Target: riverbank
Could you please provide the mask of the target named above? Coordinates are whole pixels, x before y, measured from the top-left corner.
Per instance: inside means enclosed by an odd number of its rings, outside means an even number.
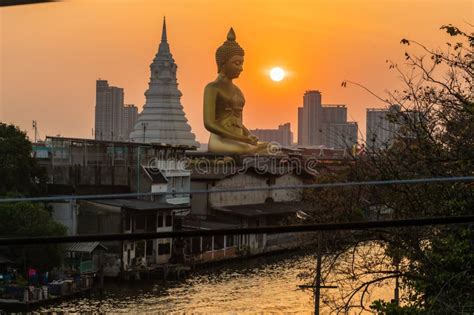
[[[15,311],[22,312],[34,310],[41,306],[61,302],[70,299],[79,297],[89,293],[93,287],[93,275],[85,275],[74,279],[68,279],[57,281],[53,281],[40,287],[30,286],[20,286],[16,284],[11,284],[2,286],[2,296],[0,299],[0,311],[6,311],[11,312]]]

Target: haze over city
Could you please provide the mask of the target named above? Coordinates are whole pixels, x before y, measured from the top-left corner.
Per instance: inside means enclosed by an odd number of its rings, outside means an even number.
[[[297,107],[302,105],[304,90],[317,89],[322,91],[324,103],[346,104],[348,108],[348,119],[358,121],[361,132],[365,132],[365,108],[380,107],[381,103],[364,91],[356,87],[342,88],[340,83],[346,79],[360,82],[381,95],[386,88],[394,88],[399,84],[396,74],[388,70],[386,60],[402,61],[404,49],[399,43],[401,38],[417,39],[433,47],[446,42],[446,35],[439,31],[439,26],[450,23],[464,26],[472,17],[472,1],[423,1],[419,2],[401,1],[259,1],[229,2],[159,1],[66,1],[33,5],[1,8],[1,83],[0,116],[2,121],[14,123],[32,135],[31,120],[37,120],[41,137],[58,134],[74,137],[90,137],[94,125],[95,81],[100,78],[108,80],[111,85],[123,87],[125,91],[125,102],[137,105],[140,111],[145,101],[144,93],[149,79],[149,67],[159,43],[163,16],[167,17],[169,43],[178,67],[179,88],[183,92],[182,103],[193,131],[200,142],[207,142],[208,136],[202,121],[202,97],[205,84],[216,77],[214,51],[224,40],[229,26],[234,27],[239,42],[246,51],[244,71],[236,82],[246,95],[245,122],[249,128],[276,128],[279,124],[290,122],[296,137]],[[287,73],[287,77],[278,83],[269,79],[268,72],[274,66],[282,67]]]

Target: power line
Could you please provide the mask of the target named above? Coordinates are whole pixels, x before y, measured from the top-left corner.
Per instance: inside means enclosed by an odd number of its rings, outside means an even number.
[[[474,224],[474,215],[469,215],[465,216],[450,216],[426,218],[374,221],[344,222],[346,223],[326,223],[302,225],[273,226],[229,229],[202,230],[184,231],[157,232],[118,234],[101,234],[87,235],[65,236],[52,236],[12,238],[0,238],[0,246],[13,245],[24,245],[60,243],[88,242],[99,241],[114,241],[137,240],[189,237],[224,235],[270,234],[281,233],[292,233],[341,230],[361,230],[379,228],[387,228],[417,226],[439,225],[462,224]]]
[[[4,198],[0,199],[0,203],[17,202],[48,201],[75,200],[113,199],[118,198],[127,198],[151,196],[186,194],[197,194],[216,193],[235,192],[260,191],[294,189],[324,188],[343,187],[366,186],[376,186],[402,184],[417,184],[443,182],[467,182],[474,181],[474,176],[461,176],[457,177],[449,177],[429,178],[413,179],[391,180],[364,181],[358,182],[348,182],[330,183],[299,185],[277,186],[263,187],[241,188],[226,188],[206,190],[194,190],[170,192],[157,192],[135,193],[111,194],[81,195],[70,195],[39,197],[13,198]]]

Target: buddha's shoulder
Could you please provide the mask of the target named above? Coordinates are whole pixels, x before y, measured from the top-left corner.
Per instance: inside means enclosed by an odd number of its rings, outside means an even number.
[[[220,82],[215,81],[211,81],[213,82],[208,83],[205,88],[205,90],[216,90],[221,88],[221,86]]]

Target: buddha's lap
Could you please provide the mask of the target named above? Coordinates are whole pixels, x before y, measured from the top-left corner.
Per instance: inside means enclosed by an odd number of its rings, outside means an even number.
[[[211,134],[208,145],[208,150],[212,152],[221,153],[234,153],[238,154],[243,153],[255,153],[266,149],[268,144],[264,142],[260,142],[254,145],[236,140],[225,138],[215,134]]]

